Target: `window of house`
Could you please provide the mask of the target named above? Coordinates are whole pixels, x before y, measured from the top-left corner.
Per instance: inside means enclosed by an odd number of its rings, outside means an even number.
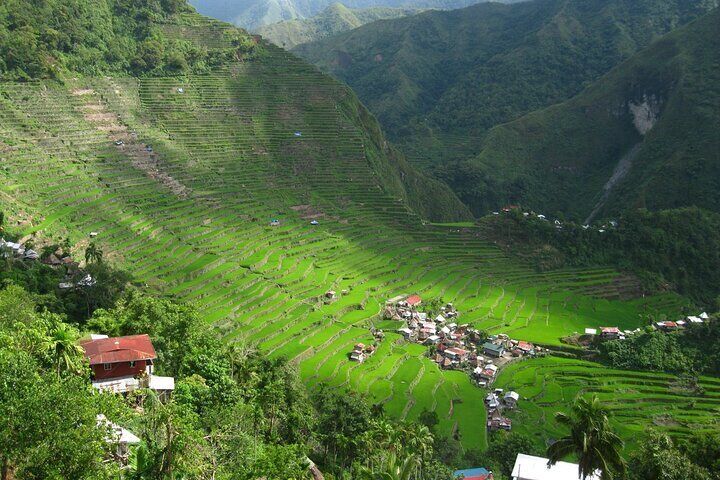
[[[135,367],[136,362],[134,361],[130,361],[129,363],[131,368]]]
[[[104,363],[103,366],[104,370],[107,371],[111,370],[111,364],[107,363]]]

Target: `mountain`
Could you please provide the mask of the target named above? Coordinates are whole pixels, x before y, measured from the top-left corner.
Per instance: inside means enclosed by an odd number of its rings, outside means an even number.
[[[718,2],[705,0],[537,0],[513,5],[479,4],[460,10],[426,12],[410,17],[373,23],[329,38],[296,47],[295,52],[351,86],[383,125],[391,139],[417,164],[427,166],[476,155],[486,131],[494,126],[570,98],[615,66],[662,35],[708,11]]]
[[[301,78],[316,78],[319,74],[315,69],[284,54],[272,46],[258,45],[251,35],[222,23],[203,19],[198,25],[198,16],[179,3],[177,8],[168,13],[157,7],[154,11],[130,1],[116,3],[102,2],[92,9],[84,0],[75,0],[62,6],[52,2],[19,7],[26,19],[34,19],[31,25],[19,25],[8,20],[0,23],[0,79],[51,78],[66,79],[79,73],[87,75],[125,75],[155,76],[197,74],[210,74],[238,61],[248,63],[250,68],[261,68],[265,65],[285,65],[288,72],[294,69]],[[363,143],[351,157],[338,156],[330,168],[342,177],[348,175],[345,162],[355,163],[361,159],[366,162],[363,178],[372,179],[373,186],[429,219],[436,220],[467,219],[468,211],[445,186],[416,172],[397,151],[387,144],[378,125],[347,88],[343,89],[328,79],[317,80],[326,85],[329,92],[323,100],[336,103],[337,114],[346,117],[330,131],[342,141],[346,132],[350,143]],[[275,129],[282,124],[300,131],[315,128],[306,123],[306,119],[290,117],[273,123]],[[301,168],[311,177],[316,170],[328,169],[314,163]],[[77,41],[87,42],[93,48],[75,49]],[[114,15],[132,19],[126,22],[113,22]],[[60,27],[54,38],[48,33],[54,27]],[[303,163],[303,155],[296,155],[292,161]],[[59,14],[63,19],[58,26],[53,18]],[[306,135],[307,148],[314,140]],[[267,57],[266,62],[259,62],[258,55]],[[88,27],[83,23],[92,18]],[[75,11],[76,15],[61,15]],[[268,149],[257,145],[255,149]],[[56,7],[62,12],[52,12]]]
[[[284,21],[256,28],[256,32],[275,44],[287,49],[292,48],[300,44],[321,39],[341,32],[346,31],[377,20],[403,17],[420,12],[419,9],[376,7],[350,10],[341,3],[334,3],[314,17],[307,19],[297,19]]]
[[[312,18],[337,2],[333,0],[250,0],[246,1],[230,0],[190,0],[191,4],[201,13],[208,16],[232,23],[238,26],[255,31],[263,26],[289,20]],[[349,9],[388,8],[411,9],[452,9],[465,7],[485,0],[346,0],[342,3]],[[503,0],[504,4],[520,0]]]
[[[685,206],[696,206],[720,212],[720,194],[717,188],[720,177],[720,11],[716,11],[667,35],[616,68],[572,99],[492,129],[483,144],[480,153],[450,180],[463,183],[466,197],[479,209],[490,209],[507,202],[519,202],[531,208],[550,213],[560,212],[586,222],[630,208],[641,207],[655,210]]]
[[[0,414],[0,448],[4,471],[19,478],[105,478],[83,470],[73,461],[78,455],[98,467],[106,444],[97,428],[96,414],[127,424],[145,441],[133,457],[133,473],[145,477],[302,478],[304,473],[275,466],[304,467],[309,457],[329,476],[347,476],[355,451],[364,467],[384,463],[345,438],[376,438],[370,424],[411,445],[376,421],[379,415],[406,422],[426,446],[433,444],[425,429],[414,429],[414,421],[428,421],[448,464],[467,463],[463,452],[484,450],[489,443],[483,390],[467,371],[442,369],[423,344],[406,340],[396,331],[406,325],[386,309],[388,299],[418,294],[428,318],[435,318],[443,305],[476,330],[566,351],[561,339],[611,322],[623,331],[646,327],[650,318],[683,318],[690,300],[671,291],[648,290],[636,275],[603,265],[543,270],[497,246],[448,188],[416,172],[387,141],[378,123],[349,88],[292,54],[232,26],[197,15],[177,0],[45,0],[0,2],[0,226],[5,239],[0,266],[0,372],[2,385],[20,385],[0,392],[0,410],[21,412],[19,417]],[[87,318],[98,295],[107,306],[118,292],[109,279],[81,274],[89,265],[131,273],[131,293],[145,292],[165,298],[159,304],[132,295],[78,328],[104,334],[150,333],[158,349],[157,371],[175,364],[177,385],[169,403],[146,402],[143,415],[127,404],[127,415],[106,396],[89,395],[89,376],[60,370],[59,348],[48,350],[44,329],[70,353],[72,334],[58,322],[63,305]],[[571,399],[587,387],[602,386],[617,416],[612,425],[627,442],[648,425],[680,436],[717,427],[712,416],[720,401],[706,398],[714,385],[703,378],[696,393],[676,388],[675,377],[662,377],[663,386],[645,385],[659,374],[611,373],[634,382],[582,384],[577,379],[608,375],[608,368],[580,365],[568,376],[566,368],[552,369],[554,387],[572,381]],[[534,428],[553,438],[561,437],[523,382],[520,413],[538,413],[513,422],[513,430]],[[21,257],[18,242],[48,256],[60,254],[62,265],[49,266]],[[320,418],[307,417],[308,401],[294,385],[298,376],[324,409]],[[42,295],[28,299],[8,284],[22,281]],[[38,356],[36,364],[8,354],[22,347]],[[687,399],[707,405],[688,421]],[[86,399],[76,403],[59,384],[71,386]],[[218,470],[217,459],[233,459],[234,472]],[[193,304],[192,310],[167,304],[166,298]],[[350,360],[358,343],[363,351],[363,363]],[[78,434],[93,431],[96,439],[88,445]],[[47,461],[61,444],[62,462]],[[56,463],[70,464],[71,471],[51,471]],[[444,478],[432,462],[425,471]],[[568,409],[567,402],[554,402],[551,408]],[[63,439],[69,428],[74,432],[69,445]],[[689,247],[675,240],[668,249]],[[394,474],[396,463],[389,460],[388,474]],[[534,373],[523,377],[538,386]],[[535,366],[530,359],[513,365]]]

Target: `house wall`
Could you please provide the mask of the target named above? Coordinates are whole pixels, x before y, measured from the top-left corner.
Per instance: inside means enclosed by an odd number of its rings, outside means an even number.
[[[111,370],[105,370],[103,364],[93,365],[91,367],[94,379],[98,380],[137,375],[145,371],[150,362],[148,361],[137,361],[134,367],[130,367],[130,362],[122,362],[111,364]]]

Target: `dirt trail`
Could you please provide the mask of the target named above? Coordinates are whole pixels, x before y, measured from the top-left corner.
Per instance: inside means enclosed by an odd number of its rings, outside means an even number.
[[[631,167],[633,161],[639,152],[643,142],[640,142],[635,145],[620,159],[615,168],[612,175],[603,187],[602,196],[588,217],[585,219],[584,224],[586,225],[590,223],[605,205],[611,192],[620,181],[625,178]]]
[[[151,147],[138,140],[135,132],[128,132],[127,126],[121,123],[119,114],[108,111],[105,104],[98,101],[91,101],[79,107],[84,114],[84,119],[94,125],[96,130],[106,133],[108,138],[116,148],[130,158],[133,166],[141,170],[150,177],[167,187],[176,195],[185,199],[191,193],[191,189],[161,169],[159,155],[153,151]],[[94,95],[94,91],[89,89],[72,91],[75,96],[87,96]]]

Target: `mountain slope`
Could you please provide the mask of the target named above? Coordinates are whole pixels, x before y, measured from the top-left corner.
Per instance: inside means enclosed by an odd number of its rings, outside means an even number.
[[[439,219],[465,218],[456,198],[411,170],[385,141],[377,123],[348,88],[280,48],[260,43],[251,59],[239,54],[216,67],[171,74],[149,70],[135,76],[117,64],[116,73],[60,75],[60,80],[0,81],[0,207],[9,229],[42,249],[44,242],[69,243],[80,257],[91,235],[105,262],[131,272],[138,286],[197,305],[205,323],[215,326],[228,343],[242,337],[274,358],[284,357],[297,364],[302,379],[311,387],[325,382],[334,389],[361,392],[393,418],[416,421],[425,409],[438,412],[437,436],[460,438],[464,448],[481,449],[487,444],[483,394],[465,372],[441,370],[426,354],[426,346],[404,342],[396,331],[398,323],[382,319],[386,299],[414,291],[428,301],[452,301],[465,322],[483,330],[557,346],[561,337],[606,323],[608,317],[624,330],[640,327],[649,315],[677,316],[687,301],[671,292],[626,300],[640,293],[636,280],[604,267],[539,272],[527,263],[509,258],[470,223],[439,225],[421,221],[423,211],[440,213]],[[149,26],[169,43],[182,40],[209,52],[235,50],[237,29],[188,13],[161,16]],[[355,343],[375,343],[371,326],[386,331],[375,354],[361,365],[347,358]],[[47,0],[36,5],[68,5],[66,0]],[[653,419],[632,417],[636,425],[647,425]],[[325,294],[331,290],[337,293],[333,302]]]
[[[590,220],[631,207],[662,209],[683,206],[699,206],[716,211],[720,210],[720,194],[716,188],[720,177],[720,11],[716,11],[666,36],[615,69],[573,99],[493,129],[484,143],[481,152],[469,167],[473,177],[487,179],[484,187],[466,184],[468,197],[477,194],[473,202],[479,209],[490,209],[506,202],[517,202],[548,213],[563,212],[580,220]]]
[[[488,129],[532,111],[570,98],[607,71],[661,35],[709,10],[717,2],[704,0],[645,0],[538,0],[514,5],[481,4],[455,11],[432,11],[409,17],[370,24],[326,39],[296,47],[295,52],[349,84],[380,121],[392,139],[418,164],[430,165],[473,156]]]
[[[377,7],[350,10],[340,3],[334,3],[314,17],[307,19],[294,19],[263,26],[256,29],[257,33],[275,44],[287,49],[292,48],[300,44],[321,39],[341,32],[346,31],[377,20],[398,18],[418,13],[419,9]]]
[[[307,19],[319,14],[338,0],[251,0],[247,1],[229,0],[190,0],[191,4],[201,13],[254,31],[265,25],[296,19]],[[477,3],[485,0],[344,0],[342,4],[351,9],[365,9],[378,7],[389,8],[416,9],[449,9],[460,8]],[[503,0],[504,4],[520,0]]]

